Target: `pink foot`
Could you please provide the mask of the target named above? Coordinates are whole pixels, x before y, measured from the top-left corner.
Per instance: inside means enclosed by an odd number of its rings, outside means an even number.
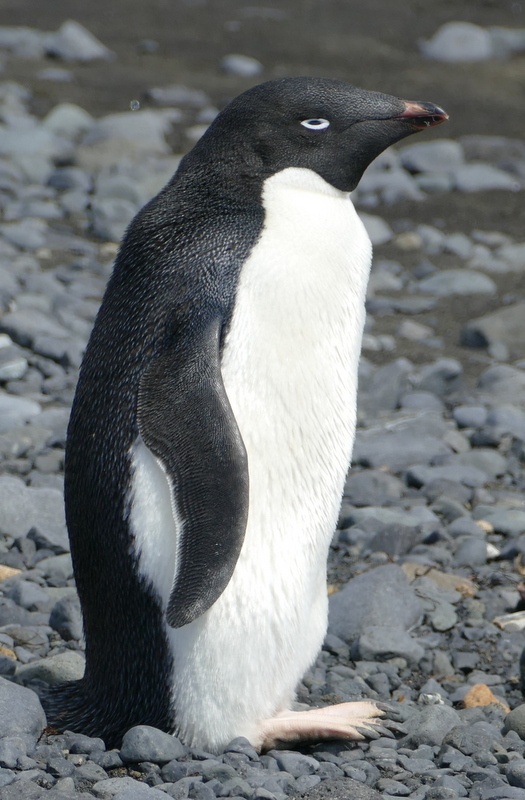
[[[263,721],[261,728],[262,740],[260,746],[265,750],[296,742],[343,738],[361,741],[367,737],[376,739],[380,735],[393,736],[390,732],[382,727],[380,718],[384,713],[373,701],[358,701],[298,712],[288,710],[281,712],[274,717]]]

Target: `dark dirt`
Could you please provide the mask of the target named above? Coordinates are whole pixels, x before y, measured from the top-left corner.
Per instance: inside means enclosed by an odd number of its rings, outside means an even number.
[[[1,77],[25,83],[34,95],[33,111],[41,116],[59,101],[74,101],[95,115],[128,110],[132,99],[147,107],[145,92],[151,87],[179,83],[205,90],[219,107],[254,83],[280,76],[306,74],[343,78],[360,86],[409,98],[433,101],[443,106],[452,117],[447,125],[425,133],[425,138],[473,134],[497,135],[525,138],[525,56],[467,64],[446,64],[421,58],[416,40],[430,37],[442,23],[453,20],[525,28],[525,2],[513,0],[367,0],[264,0],[264,6],[247,5],[239,0],[92,0],[53,0],[52,4],[29,0],[1,0],[1,25],[23,25],[54,31],[66,18],[80,21],[116,53],[115,61],[64,65],[75,74],[72,84],[36,80],[37,70],[54,62],[9,58]],[[525,193],[492,192],[471,194],[451,193],[429,197],[425,202],[404,202],[377,209],[398,230],[406,219],[438,225],[448,232],[481,229],[502,231],[519,240],[525,239]],[[524,278],[496,277],[498,297],[479,296],[441,300],[433,311],[413,317],[423,322],[439,320],[435,331],[446,339],[446,355],[460,358],[471,381],[491,361],[483,351],[467,350],[459,345],[459,332],[464,322],[499,306],[503,296],[524,297]],[[255,80],[223,75],[218,67],[221,57],[234,51],[258,58],[266,68]],[[433,360],[440,352],[406,342],[397,352],[417,362]],[[400,260],[407,268],[417,264],[418,254],[401,252],[391,244],[377,249],[376,255]],[[400,320],[395,314],[377,318],[374,333],[394,332]],[[159,42],[154,54],[143,54],[140,44],[144,39]],[[453,267],[451,256],[435,259],[437,267]],[[367,354],[377,364],[393,355]],[[525,358],[525,342],[523,351],[512,356]]]

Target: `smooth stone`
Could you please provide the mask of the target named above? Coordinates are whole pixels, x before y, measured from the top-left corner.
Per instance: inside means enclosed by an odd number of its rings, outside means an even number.
[[[19,580],[4,594],[6,596],[22,607],[29,611],[44,611],[50,604],[50,596],[33,581]]]
[[[525,532],[525,511],[517,509],[509,509],[479,505],[474,509],[473,516],[476,519],[484,519],[492,524],[496,532],[504,534],[512,537],[516,537]]]
[[[505,772],[508,781],[511,786],[517,787],[525,789],[525,760],[511,762]]]
[[[418,391],[413,391],[405,394],[400,397],[399,402],[400,407],[403,408],[417,410],[429,410],[442,411],[444,408],[443,404],[440,399],[430,392]]]
[[[142,788],[144,784],[128,776],[124,775],[120,777],[108,778],[95,782],[91,788],[94,795],[102,800],[110,800],[116,795],[127,791],[131,791],[136,788]]]
[[[494,479],[503,476],[507,470],[507,461],[500,453],[493,449],[479,447],[464,453],[459,453],[454,456],[454,462],[459,465],[484,472],[489,478]]]
[[[317,771],[319,767],[319,762],[311,756],[304,755],[300,753],[288,751],[269,751],[268,755],[273,756],[276,760],[280,769],[291,774],[295,778],[305,775],[310,775]]]
[[[360,211],[359,216],[373,245],[376,246],[383,244],[391,240],[394,234],[387,222],[380,217],[375,215],[371,215]]]
[[[22,378],[28,369],[28,363],[22,352],[16,346],[0,348],[0,381],[18,380]]]
[[[459,405],[454,408],[452,412],[454,418],[460,428],[475,428],[482,427],[486,422],[488,414],[487,410],[484,406],[464,405]]]
[[[432,626],[435,631],[444,632],[453,628],[458,623],[458,618],[453,605],[445,601],[439,603],[434,611],[430,615],[430,621]]]
[[[520,347],[525,339],[525,303],[521,302],[501,308],[496,311],[471,320],[462,327],[460,338],[462,344],[469,347],[480,348],[499,343],[505,344],[509,347]]]
[[[471,755],[481,750],[490,750],[501,743],[502,736],[498,728],[491,725],[487,722],[480,721],[470,725],[463,725],[452,728],[444,737],[443,744],[452,746],[465,755]]]
[[[78,596],[75,594],[61,598],[56,602],[51,611],[49,623],[50,627],[57,631],[65,641],[78,640],[82,638],[83,634],[83,627],[81,611]]]
[[[83,677],[85,666],[85,658],[78,652],[69,650],[58,654],[22,665],[18,667],[15,677],[16,683],[26,684],[35,679],[43,681],[51,685],[55,685],[63,681],[78,680]]]
[[[492,279],[482,273],[471,270],[444,270],[433,274],[433,275],[418,282],[417,289],[423,293],[443,297],[454,295],[468,295],[482,293],[492,294],[496,293],[496,285]]]
[[[472,254],[474,245],[469,237],[461,233],[455,233],[450,235],[446,236],[444,243],[444,251],[459,256],[460,258],[467,259]]]
[[[420,620],[423,612],[421,602],[408,582],[402,569],[393,563],[372,569],[353,578],[338,592],[331,595],[329,599],[329,633],[350,642],[365,629],[374,626],[385,626],[389,625],[408,630]]]
[[[495,408],[490,411],[487,417],[486,423],[497,432],[498,436],[509,434],[521,440],[525,441],[525,412],[518,408],[509,405],[507,406],[500,406]]]
[[[368,415],[373,415],[382,410],[392,410],[398,407],[400,397],[405,393],[409,386],[409,376],[413,368],[411,362],[404,358],[398,358],[376,370],[369,384],[366,394],[366,398],[361,399]]]
[[[495,190],[503,190],[518,191],[521,187],[519,181],[512,175],[502,170],[488,164],[480,163],[470,163],[458,168],[454,174],[456,188],[461,191],[468,192]]]
[[[419,465],[413,465],[407,469],[406,476],[407,485],[419,488],[436,480],[447,480],[464,484],[469,487],[477,487],[482,486],[489,481],[489,474],[474,466],[458,464],[450,464],[440,467],[433,467],[417,464]]]
[[[34,309],[22,309],[5,314],[0,321],[0,330],[8,333],[15,342],[24,347],[31,347],[36,338],[40,336],[50,337],[60,339],[68,339],[72,334],[63,327],[55,322],[52,318],[41,312]]]
[[[359,506],[380,505],[393,500],[399,500],[403,491],[403,483],[397,478],[381,470],[364,470],[360,472],[351,472],[347,478],[344,490],[344,496],[351,504]]]
[[[37,695],[32,691],[0,677],[0,739],[4,737],[22,737],[26,742],[30,741],[34,742],[41,734],[46,724],[45,715]]]
[[[415,463],[429,463],[437,457],[449,455],[451,450],[436,437],[424,434],[416,436],[409,431],[393,431],[388,434],[357,431],[352,458],[354,462],[368,467],[377,468],[384,466],[397,473]]]
[[[468,517],[462,517],[453,521],[447,528],[449,535],[455,538],[459,536],[472,536],[484,539],[486,535],[482,528],[472,519]]]
[[[446,173],[451,172],[464,164],[464,155],[462,146],[456,141],[449,139],[437,139],[431,142],[425,142],[407,145],[398,150],[403,167],[412,172],[421,172]]]
[[[514,405],[525,405],[525,371],[508,365],[501,364],[492,366],[483,372],[478,382],[478,389],[492,401],[500,403],[507,403],[510,397]]]
[[[351,657],[358,660],[381,661],[399,657],[403,658],[414,666],[424,657],[425,650],[412,637],[401,628],[394,625],[381,626],[367,626],[351,647]]]
[[[49,35],[46,40],[46,49],[49,54],[67,60],[72,60],[85,62],[98,59],[111,60],[115,59],[115,54],[106,47],[79,22],[72,20],[67,20],[61,26],[56,33]]]
[[[95,120],[89,113],[79,106],[68,102],[64,102],[57,105],[46,115],[42,121],[42,126],[56,135],[61,135],[70,138],[74,138],[86,131],[94,124]]]
[[[220,68],[224,73],[250,78],[260,75],[263,71],[264,67],[257,59],[241,54],[230,54],[223,57],[220,62]]]
[[[417,384],[418,391],[428,391],[441,397],[449,394],[462,388],[463,382],[463,367],[456,359],[450,358],[441,358],[421,368]]]
[[[120,754],[124,762],[136,763],[146,761],[162,764],[186,755],[187,750],[177,738],[150,726],[140,725],[132,728],[125,734],[122,744]]]
[[[207,94],[201,90],[192,89],[183,85],[170,85],[165,87],[159,87],[150,89],[147,93],[150,98],[160,105],[169,106],[181,106],[196,109],[201,109],[207,106],[211,105],[211,100]]]
[[[466,536],[460,543],[453,559],[454,564],[459,567],[463,566],[468,567],[482,566],[486,564],[487,560],[487,546],[485,542],[478,537],[470,536]]]
[[[504,245],[497,250],[497,256],[507,262],[510,267],[513,271],[520,271],[525,269],[525,243],[517,243],[515,244],[508,244]]]
[[[89,754],[100,751],[105,751],[105,744],[102,739],[94,737],[90,737],[83,734],[67,731],[64,733],[65,747],[73,754]]]
[[[418,41],[422,53],[426,58],[449,62],[464,62],[484,60],[493,57],[493,49],[491,36],[487,30],[470,22],[454,22],[443,24],[428,41]]]
[[[0,392],[0,434],[24,424],[41,413],[41,406],[36,402],[29,399]]]
[[[514,731],[519,735],[522,740],[525,740],[525,703],[520,705],[519,705],[507,714],[505,718],[503,730],[505,734],[509,731]]]
[[[410,738],[412,743],[418,746],[421,745],[440,746],[447,733],[453,728],[461,724],[461,719],[455,710],[449,706],[440,704],[425,706],[417,716],[411,718],[411,731]]]
[[[19,737],[4,737],[0,739],[0,767],[13,769],[17,767],[19,759],[25,757],[27,753],[26,742],[25,740]]]

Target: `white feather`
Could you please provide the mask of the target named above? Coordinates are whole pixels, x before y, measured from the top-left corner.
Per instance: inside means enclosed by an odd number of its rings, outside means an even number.
[[[238,284],[234,312],[223,354],[221,367],[224,384],[248,454],[250,490],[248,523],[242,552],[229,585],[211,609],[194,622],[178,630],[167,629],[174,656],[173,699],[179,733],[188,743],[214,751],[241,734],[258,744],[261,721],[290,706],[296,685],[316,657],[325,634],[327,619],[326,563],[354,438],[358,363],[364,319],[364,300],[371,259],[371,244],[347,193],[340,192],[309,169],[288,168],[266,180],[264,187],[265,224],[259,239],[243,267]],[[181,524],[173,510],[166,472],[140,441],[134,448],[135,476],[130,517],[140,555],[140,564],[166,605],[176,568],[176,551]]]

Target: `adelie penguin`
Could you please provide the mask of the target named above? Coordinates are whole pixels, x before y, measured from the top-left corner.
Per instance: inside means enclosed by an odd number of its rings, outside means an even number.
[[[76,582],[83,612],[87,664],[83,680],[56,688],[47,700],[49,723],[101,738],[113,746],[132,725],[149,724],[177,734],[185,744],[216,752],[236,736],[245,736],[257,749],[302,740],[345,737],[357,739],[380,725],[381,710],[368,700],[301,712],[291,711],[296,685],[318,655],[327,627],[326,564],[354,439],[358,363],[365,312],[364,304],[372,247],[349,197],[368,164],[388,146],[448,117],[439,107],[363,90],[341,81],[305,77],[270,81],[246,91],[224,109],[185,158],[171,181],[135,218],[125,235],[84,358],[68,431],[65,485],[66,510]]]

